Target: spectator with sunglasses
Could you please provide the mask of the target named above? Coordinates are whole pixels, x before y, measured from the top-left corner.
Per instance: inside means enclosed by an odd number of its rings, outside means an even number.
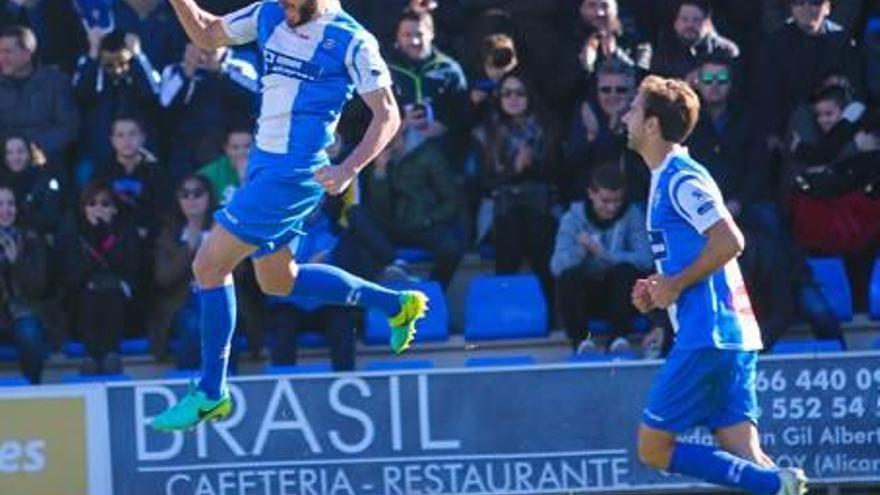
[[[95,181],[88,184],[81,194],[77,224],[65,230],[61,237],[62,269],[62,281],[69,311],[72,315],[76,334],[85,344],[87,354],[80,367],[81,374],[116,374],[121,372],[122,366],[118,353],[119,342],[133,304],[134,288],[142,261],[137,236],[133,227],[120,213],[113,189],[107,182]]]
[[[798,105],[807,102],[814,88],[831,72],[841,74],[854,84],[857,93],[860,88],[858,83],[860,76],[860,55],[850,34],[839,25],[828,19],[831,9],[831,0],[789,0],[791,18],[780,28],[765,38],[759,51],[752,92],[756,97],[757,121],[766,137],[766,143],[771,149],[781,151],[788,118]]]
[[[588,184],[593,164],[604,162],[616,162],[622,168],[630,195],[629,200],[643,201],[647,193],[648,175],[647,170],[639,156],[627,148],[625,126],[622,120],[636,92],[637,77],[636,70],[624,61],[612,58],[603,62],[597,69],[595,93],[582,102],[569,128],[569,133],[564,146],[564,175],[568,180],[563,181],[563,198],[576,201],[580,199],[581,192]]]
[[[701,99],[701,114],[694,130],[686,142],[692,156],[707,167],[721,190],[728,210],[741,227],[746,238],[746,246],[740,262],[746,284],[755,301],[765,302],[754,307],[763,334],[773,341],[792,323],[794,308],[793,248],[789,240],[771,189],[769,170],[769,156],[762,137],[754,125],[754,115],[745,101],[733,101],[734,81],[732,73],[732,61],[723,57],[713,57],[703,62],[699,69],[696,88]]]
[[[732,59],[739,56],[739,48],[733,41],[720,35],[712,22],[709,0],[679,0],[671,28],[661,31],[656,50],[652,59],[651,72],[666,77],[674,77],[692,81],[700,60],[710,56],[722,56]]]
[[[558,176],[558,154],[555,130],[552,122],[547,119],[527,81],[521,74],[514,72],[504,77],[500,82],[499,101],[474,134],[481,145],[481,185],[484,197],[477,222],[477,239],[478,243],[493,227],[496,253],[496,273],[501,274],[516,273],[524,258],[538,276],[548,299],[552,301],[552,277],[549,271],[549,260],[552,252],[556,223],[553,213],[556,203],[556,180]]]
[[[11,340],[19,349],[22,374],[32,384],[40,384],[44,361],[48,350],[45,326],[46,296],[50,287],[49,278],[47,246],[41,235],[21,223],[18,219],[15,194],[9,185],[0,185],[0,340]]]
[[[733,61],[723,56],[715,56],[703,62],[698,70],[696,88],[701,99],[701,114],[696,127],[687,142],[691,154],[702,163],[706,163],[722,191],[728,209],[744,228],[759,228],[771,234],[778,234],[781,228],[777,213],[770,203],[771,197],[769,167],[769,158],[760,135],[754,125],[754,114],[745,102],[731,100],[734,90]],[[761,212],[761,209],[774,210]]]
[[[212,213],[216,205],[211,185],[206,178],[200,175],[191,175],[184,178],[177,189],[176,209],[168,216],[156,241],[156,254],[153,270],[158,295],[147,328],[154,354],[160,361],[165,359],[170,335],[177,336],[176,361],[177,367],[181,369],[196,369],[199,363],[200,331],[199,312],[193,286],[193,277],[191,267],[196,251],[213,224]]]

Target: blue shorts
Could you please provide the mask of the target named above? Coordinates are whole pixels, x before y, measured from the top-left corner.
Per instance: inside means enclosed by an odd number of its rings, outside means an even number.
[[[756,377],[757,353],[753,351],[724,350],[707,348],[691,350],[672,351],[654,381],[643,416],[643,422],[650,427],[674,433],[681,433],[695,426],[705,426],[713,430],[730,426],[749,420],[756,424],[760,414],[755,390]]]
[[[302,233],[303,225],[307,218],[319,208],[324,191],[323,187],[313,179],[313,174],[321,165],[305,168],[296,168],[290,156],[268,153],[252,147],[245,183],[236,191],[228,204],[214,214],[215,220],[230,232],[243,241],[258,247],[253,257],[265,256],[283,248]]]

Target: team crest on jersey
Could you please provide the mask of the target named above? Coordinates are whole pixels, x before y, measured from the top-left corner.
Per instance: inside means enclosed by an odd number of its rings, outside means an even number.
[[[322,47],[326,50],[331,50],[336,46],[336,42],[333,38],[328,38],[322,43]]]

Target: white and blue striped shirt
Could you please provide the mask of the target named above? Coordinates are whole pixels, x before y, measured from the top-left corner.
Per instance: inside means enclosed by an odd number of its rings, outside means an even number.
[[[264,0],[224,16],[223,23],[227,34],[236,45],[257,41],[264,61],[260,80],[262,99],[255,142],[258,149],[269,153],[288,155],[294,167],[305,168],[328,162],[324,149],[332,143],[334,131],[344,105],[356,91],[362,95],[392,85],[389,71],[381,56],[377,40],[335,2],[327,12],[297,27],[291,27],[285,20],[284,12],[276,0]]]
[[[707,170],[689,156],[685,148],[677,147],[666,158],[661,166],[653,170],[649,195],[647,227],[658,272],[668,276],[676,275],[696,261],[708,241],[704,233],[723,218],[730,217],[719,189]],[[762,349],[761,336],[736,259],[730,261],[721,269],[683,291],[676,303],[669,308],[669,316],[677,335],[675,345],[677,349],[717,348],[748,351]]]

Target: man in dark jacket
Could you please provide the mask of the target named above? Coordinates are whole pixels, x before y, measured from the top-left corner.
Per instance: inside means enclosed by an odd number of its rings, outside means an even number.
[[[367,184],[368,205],[392,241],[402,245],[413,246],[430,251],[435,259],[431,277],[445,287],[449,284],[465,250],[464,231],[460,218],[463,206],[463,196],[457,188],[451,171],[442,151],[435,141],[430,141],[409,152],[404,152],[405,143],[399,134],[389,147],[375,161]]]
[[[423,12],[406,11],[397,22],[395,49],[387,55],[386,60],[391,71],[395,94],[404,114],[408,129],[405,138],[412,148],[429,139],[441,137],[457,149],[461,139],[468,132],[469,104],[466,80],[461,66],[454,59],[434,48],[434,28],[433,19],[429,13]],[[454,149],[449,157],[457,157]]]
[[[169,168],[173,175],[178,178],[191,171],[194,166],[202,164],[214,158],[222,138],[220,132],[243,121],[252,122],[251,116],[255,111],[258,91],[257,69],[249,62],[236,56],[231,49],[203,50],[191,43],[186,46],[182,61],[168,66],[163,70],[160,100],[162,107],[168,110],[168,118],[165,130],[168,147]]]
[[[744,210],[770,200],[770,177],[767,171],[769,158],[762,139],[754,125],[754,114],[743,101],[733,105],[730,100],[735,81],[731,61],[724,57],[712,57],[702,64],[698,70],[696,86],[702,101],[702,111],[696,127],[687,142],[692,156],[707,166],[720,187],[729,209],[733,215],[739,217]]]
[[[139,47],[140,43],[135,36],[121,31],[114,31],[106,35],[95,29],[89,32],[89,53],[79,58],[73,81],[75,95],[81,108],[85,109],[81,155],[94,163],[101,163],[109,158],[112,152],[109,139],[111,123],[115,116],[125,113],[138,113],[147,117],[149,123],[155,122],[159,77],[149,60]],[[155,138],[155,130],[148,129],[147,135]]]
[[[61,163],[61,158],[75,139],[79,123],[78,113],[71,92],[69,78],[55,68],[35,65],[34,54],[37,48],[37,40],[30,29],[19,26],[11,26],[0,30],[0,133],[20,133],[38,144],[50,158],[52,163]]]
[[[718,34],[712,24],[710,7],[706,0],[680,0],[671,29],[661,33],[657,49],[654,53],[651,66],[651,72],[667,77],[690,78],[702,58],[709,56],[722,54],[729,58],[739,57],[739,48],[734,42]]]
[[[731,62],[721,58],[706,60],[699,69],[697,88],[702,100],[702,112],[696,127],[687,142],[691,155],[709,168],[724,196],[727,208],[742,227],[746,238],[746,248],[740,261],[749,292],[758,300],[767,303],[755,308],[766,341],[776,341],[773,335],[780,335],[792,322],[794,307],[795,265],[792,261],[794,249],[790,244],[777,206],[771,199],[769,156],[759,129],[755,126],[754,115],[744,102],[731,103],[730,96],[735,80],[731,78]]]
[[[122,218],[133,224],[141,240],[154,239],[158,232],[159,223],[167,212],[173,205],[171,180],[167,172],[150,153],[143,149],[144,135],[140,122],[132,116],[121,116],[114,119],[111,129],[111,140],[114,151],[114,157],[106,162],[97,177],[110,185],[119,201]]]
[[[585,201],[575,201],[561,219],[549,268],[557,280],[557,296],[564,326],[573,346],[581,352],[595,349],[600,344],[612,351],[628,351],[629,343],[625,337],[632,331],[632,320],[636,313],[629,296],[629,291],[637,279],[651,270],[652,256],[644,215],[638,207],[629,204],[626,200],[625,178],[615,162],[599,165],[592,173]],[[588,317],[608,317],[611,323],[611,335],[600,343],[591,340],[587,328]]]
[[[831,0],[791,0],[791,17],[784,26],[767,37],[759,54],[753,93],[757,96],[758,119],[767,137],[768,144],[776,147],[781,146],[786,124],[796,106],[807,101],[812,90],[830,73],[844,74],[851,81],[859,81],[861,77],[859,66],[859,53],[850,34],[840,26],[827,18],[831,10]]]

